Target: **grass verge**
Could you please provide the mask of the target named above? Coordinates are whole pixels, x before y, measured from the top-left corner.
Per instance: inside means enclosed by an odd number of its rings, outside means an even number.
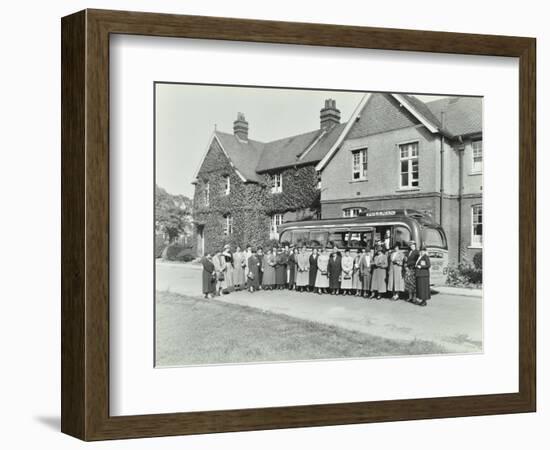
[[[447,352],[442,346],[428,341],[416,340],[408,341],[388,339],[342,328],[265,311],[250,307],[226,303],[222,301],[192,297],[174,293],[156,291],[156,366],[168,366],[258,362],[373,357],[406,355],[439,354]]]

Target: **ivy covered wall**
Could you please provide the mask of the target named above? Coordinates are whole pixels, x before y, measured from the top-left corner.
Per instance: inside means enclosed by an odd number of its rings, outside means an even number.
[[[284,221],[315,219],[320,211],[320,192],[317,186],[317,175],[313,165],[285,169],[281,172],[283,177],[282,193],[271,194],[269,173],[263,174],[264,184],[243,182],[233,168],[217,142],[213,141],[198,174],[194,197],[195,253],[199,253],[199,237],[197,232],[199,227],[203,227],[204,252],[214,252],[220,250],[228,242],[234,249],[237,245],[243,248],[247,245],[258,246],[266,246],[270,239],[271,216],[276,213],[284,213]],[[225,218],[229,213],[233,219],[233,232],[229,235],[224,235]],[[230,176],[230,194],[225,194],[226,176]],[[205,202],[205,190],[208,182],[209,188],[209,206]]]

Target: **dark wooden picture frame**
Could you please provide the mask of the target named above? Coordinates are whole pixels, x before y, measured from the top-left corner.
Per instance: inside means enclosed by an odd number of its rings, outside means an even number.
[[[161,436],[435,418],[526,412],[536,411],[536,129],[535,107],[536,40],[532,38],[344,26],[99,10],[86,10],[62,18],[62,390],[62,432],[86,440],[93,440]],[[123,34],[375,49],[515,57],[519,58],[519,149],[520,190],[519,195],[520,238],[519,294],[519,391],[515,393],[298,406],[235,410],[128,416],[109,416],[109,38],[110,34]]]

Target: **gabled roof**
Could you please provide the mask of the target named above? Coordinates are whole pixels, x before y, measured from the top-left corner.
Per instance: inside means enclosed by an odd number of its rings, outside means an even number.
[[[255,171],[263,151],[265,144],[258,141],[251,140],[245,141],[238,139],[235,135],[218,131],[215,131],[214,134],[217,138],[223,150],[230,161],[238,171],[244,177],[244,181],[262,182],[262,177]]]
[[[458,136],[482,132],[482,103],[483,101],[481,97],[450,97],[445,99],[436,100],[425,103],[426,107],[432,112],[434,116],[441,118],[441,114],[443,111],[442,126],[451,136]]]
[[[346,124],[338,124],[327,131],[320,129],[270,142],[264,144],[264,148],[260,159],[256,169],[258,173],[290,166],[307,164],[316,162],[323,158],[342,131]]]
[[[233,167],[243,181],[262,183],[264,180],[261,173],[293,166],[315,163],[318,171],[322,170],[349,135],[369,133],[368,128],[354,127],[359,120],[363,121],[362,115],[369,101],[376,96],[382,96],[400,104],[408,111],[409,125],[420,121],[431,133],[442,133],[450,138],[467,134],[480,133],[482,129],[482,97],[451,97],[426,103],[411,95],[403,94],[376,94],[366,93],[361,100],[347,123],[339,124],[327,130],[319,129],[265,143],[254,140],[243,141],[234,135],[215,130],[197,172],[196,176],[213,141],[217,141]],[[387,107],[379,111],[381,117],[377,117],[378,122],[383,121],[384,114],[389,114]],[[405,123],[398,126],[409,126]],[[383,130],[383,125],[377,126]],[[358,128],[354,132],[350,130]]]
[[[482,97],[452,97],[425,103],[416,97],[406,94],[379,94],[366,94],[361,101],[349,120],[348,125],[343,131],[326,154],[316,166],[316,171],[321,171],[330,160],[350,133],[359,119],[363,120],[362,114],[370,100],[376,96],[383,96],[395,99],[415,118],[427,128],[431,133],[440,133],[448,137],[457,137],[462,135],[482,132]],[[379,121],[383,121],[383,112],[381,117],[375,117]],[[367,129],[361,133],[369,134]],[[442,121],[437,117],[442,117]]]

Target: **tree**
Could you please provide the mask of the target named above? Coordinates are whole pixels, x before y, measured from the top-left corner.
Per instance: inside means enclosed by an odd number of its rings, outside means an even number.
[[[165,234],[169,241],[172,242],[182,235],[187,235],[191,233],[192,225],[192,203],[190,199],[183,195],[175,195],[169,194],[163,187],[155,186],[155,217],[156,231]]]

